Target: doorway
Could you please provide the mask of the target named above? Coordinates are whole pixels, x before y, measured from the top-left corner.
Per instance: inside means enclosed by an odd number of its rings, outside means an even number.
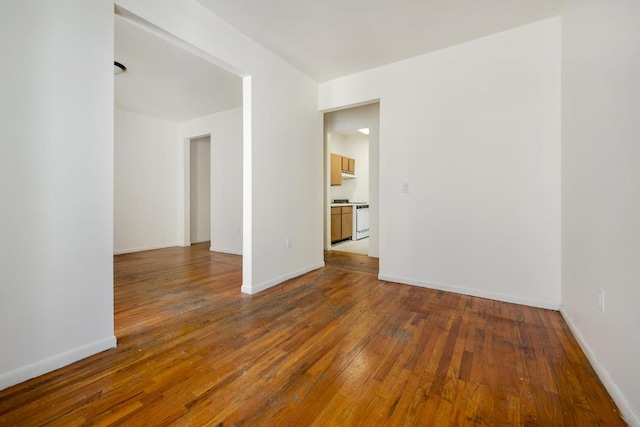
[[[114,77],[115,136],[114,143],[116,150],[114,173],[114,245],[116,253],[132,252],[209,241],[216,235],[217,246],[211,250],[235,253],[242,253],[242,221],[242,209],[243,79],[220,66],[220,61],[193,47],[164,33],[159,29],[121,9],[114,17],[114,59],[126,66],[126,70]],[[227,214],[216,211],[223,198]],[[234,193],[229,198],[223,191]]]
[[[363,209],[367,205],[368,235],[366,239],[368,245],[363,245],[360,241],[361,233],[354,240],[344,236],[339,239],[346,243],[342,245],[346,252],[350,252],[349,246],[354,246],[354,253],[366,252],[369,257],[379,258],[379,210],[379,102],[375,101],[370,104],[324,113],[325,182],[324,237],[324,251],[341,251],[340,246],[332,247],[335,240],[336,227],[332,227],[332,217],[338,214],[338,208],[342,216],[349,213],[349,207],[344,208],[340,202],[348,201],[353,207],[351,211],[353,213],[359,205]],[[332,185],[332,157],[336,161],[337,156],[346,159],[347,170],[337,170],[338,174],[345,177],[344,185]]]
[[[190,240],[191,244],[210,241],[211,231],[211,141],[210,135],[190,140]]]
[[[370,229],[369,212],[370,187],[369,182],[369,154],[370,148],[368,127],[359,129],[335,130],[327,134],[327,148],[331,157],[331,166],[332,174],[330,179],[329,198],[331,205],[331,211],[330,226],[332,231],[331,236],[331,250],[365,255],[369,254]]]

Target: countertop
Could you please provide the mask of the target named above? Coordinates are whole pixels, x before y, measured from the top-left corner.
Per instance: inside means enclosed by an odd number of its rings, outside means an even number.
[[[352,206],[358,205],[367,204],[369,203],[353,203],[349,202],[351,203],[333,203],[329,206],[334,207]]]

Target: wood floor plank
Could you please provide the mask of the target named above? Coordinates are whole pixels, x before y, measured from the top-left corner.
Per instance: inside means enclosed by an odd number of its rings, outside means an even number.
[[[378,281],[378,259],[335,251],[327,254],[325,267],[253,296],[240,294],[242,259],[238,256],[210,252],[208,242],[187,248],[173,248],[114,256],[114,314],[118,347],[0,392],[0,426],[150,425],[235,426],[331,426],[520,425],[527,426],[626,425],[559,313],[440,291]]]

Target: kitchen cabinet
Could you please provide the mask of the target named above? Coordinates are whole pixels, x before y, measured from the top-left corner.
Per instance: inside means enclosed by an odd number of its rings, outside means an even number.
[[[353,232],[353,206],[344,206],[340,207],[331,207],[331,242],[334,243],[343,240],[352,238]]]
[[[331,207],[331,243],[341,240],[342,221],[341,220],[341,207]]]
[[[338,186],[342,185],[342,177],[341,173],[342,165],[342,156],[332,153],[331,154],[331,186]]]
[[[331,153],[331,186],[337,186],[342,185],[342,179],[343,181],[342,172],[350,175],[355,175],[355,159],[353,159],[333,153]]]
[[[348,158],[348,168],[347,172],[351,174],[355,174],[355,159]]]
[[[353,209],[352,205],[347,207],[342,207],[341,220],[341,235],[342,239],[351,239],[353,234]]]
[[[348,170],[348,158],[343,156],[341,159],[341,169],[343,172],[347,172]]]
[[[342,172],[353,174],[355,173],[355,159],[347,158],[349,157],[342,156],[341,162],[341,166]]]

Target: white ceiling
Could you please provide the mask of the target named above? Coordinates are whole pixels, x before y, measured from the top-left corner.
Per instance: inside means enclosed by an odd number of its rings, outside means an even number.
[[[197,0],[245,34],[270,50],[315,80],[321,82],[436,50],[560,14],[561,0]]]
[[[134,112],[175,122],[179,122],[241,106],[242,102],[242,82],[240,78],[178,47],[135,25],[116,14],[114,19],[115,31],[115,60],[127,66],[127,71],[114,76],[115,96],[115,107]]]

